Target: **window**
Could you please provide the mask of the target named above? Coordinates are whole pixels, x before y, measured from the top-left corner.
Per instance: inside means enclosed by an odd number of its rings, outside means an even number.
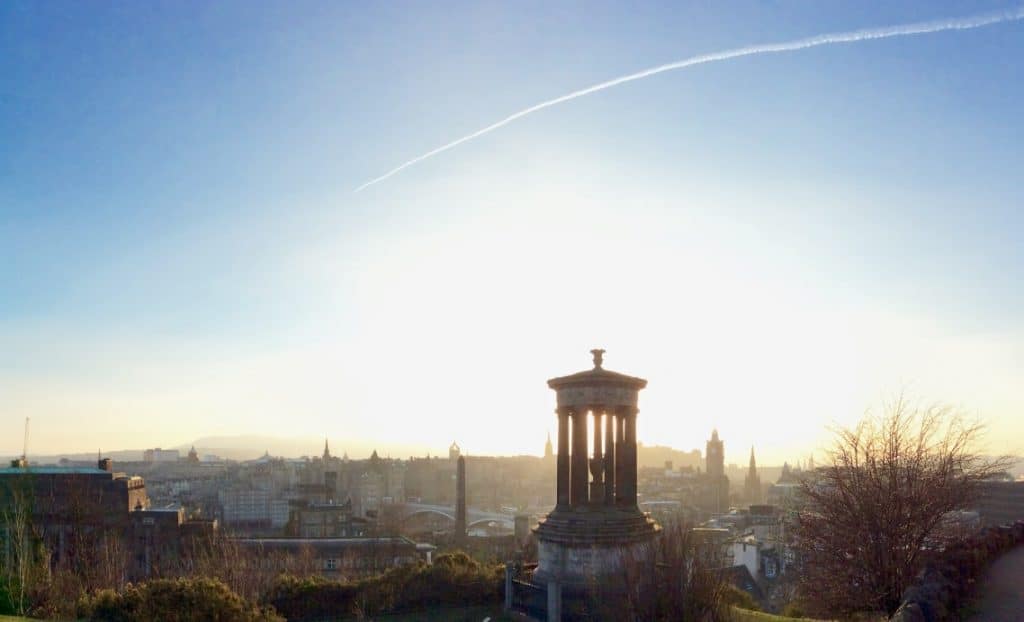
[[[336,570],[338,566],[337,564],[337,560],[333,558],[329,558],[325,560],[325,570]]]

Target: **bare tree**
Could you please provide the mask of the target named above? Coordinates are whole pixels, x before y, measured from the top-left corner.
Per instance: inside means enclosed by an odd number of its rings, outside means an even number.
[[[804,479],[801,489],[806,504],[799,514],[795,534],[800,566],[800,591],[804,601],[824,613],[841,616],[864,611],[895,612],[904,593],[924,565],[929,551],[941,549],[950,532],[942,528],[952,512],[970,507],[977,498],[980,483],[1006,470],[1014,461],[1007,457],[989,459],[976,452],[983,428],[947,406],[918,407],[900,394],[885,404],[881,415],[868,414],[856,427],[838,429],[829,455],[831,464]]]
[[[0,580],[15,612],[22,615],[27,614],[29,607],[29,592],[40,564],[37,558],[35,544],[38,540],[33,519],[33,506],[32,489],[28,474],[11,478],[0,492],[0,559]]]
[[[729,608],[726,597],[729,587],[710,549],[720,545],[701,541],[687,522],[671,521],[663,526],[662,532],[650,546],[623,557],[620,575],[593,580],[575,604],[571,595],[563,593],[563,605],[571,617],[578,614],[599,620],[643,620],[647,621],[690,620],[697,622],[717,622],[729,619]]]

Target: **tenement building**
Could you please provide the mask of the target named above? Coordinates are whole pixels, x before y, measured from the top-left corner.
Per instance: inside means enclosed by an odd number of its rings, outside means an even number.
[[[107,532],[122,534],[130,528],[130,515],[133,510],[148,508],[149,504],[143,479],[113,472],[112,460],[100,459],[95,467],[12,466],[0,470],[0,515],[21,514],[28,517],[35,531],[39,533],[54,563],[59,563],[67,557],[82,553],[75,550],[75,543],[82,540],[81,533],[97,534]]]
[[[646,386],[646,380],[603,369],[603,350],[592,350],[594,369],[549,380],[547,385],[556,392],[558,425],[557,444],[556,507],[534,530],[538,540],[539,564],[533,579],[534,583],[547,586],[549,596],[561,592],[561,587],[585,586],[603,578],[621,577],[622,566],[630,558],[644,556],[660,527],[637,507],[637,439],[636,435],[638,392]]]
[[[187,520],[181,508],[151,509],[144,481],[141,477],[114,472],[112,460],[103,457],[94,467],[29,466],[18,465],[0,469],[0,516],[19,517],[30,533],[37,534],[51,564],[56,567],[68,563],[92,563],[103,553],[124,554],[129,578],[140,579],[180,562],[188,546],[200,537],[209,537],[217,527],[216,521]],[[0,526],[0,559],[4,556],[17,535],[9,523]]]

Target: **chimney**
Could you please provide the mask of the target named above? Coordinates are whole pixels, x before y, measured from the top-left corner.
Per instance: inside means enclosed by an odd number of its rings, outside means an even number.
[[[113,463],[112,459],[108,458],[100,458],[98,461],[97,467],[101,470],[108,472],[113,472]]]

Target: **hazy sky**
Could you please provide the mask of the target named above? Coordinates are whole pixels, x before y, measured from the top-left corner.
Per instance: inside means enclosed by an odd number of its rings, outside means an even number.
[[[606,348],[606,367],[648,378],[638,428],[643,442],[701,449],[715,425],[726,442],[727,461],[743,462],[753,443],[763,464],[796,459],[820,444],[830,422],[847,423],[895,389],[957,405],[989,422],[991,451],[1024,450],[1024,156],[1024,22],[739,59],[662,74],[547,109],[408,169],[356,195],[352,189],[418,155],[545,99],[649,66],[744,45],[1016,7],[1002,2],[887,3],[782,1],[727,4],[470,3],[0,3],[0,453],[20,452],[23,417],[32,416],[31,453],[168,446],[215,434],[328,435],[334,450],[442,451],[454,438],[470,453],[539,453],[556,420],[546,379],[590,366],[589,348]]]

